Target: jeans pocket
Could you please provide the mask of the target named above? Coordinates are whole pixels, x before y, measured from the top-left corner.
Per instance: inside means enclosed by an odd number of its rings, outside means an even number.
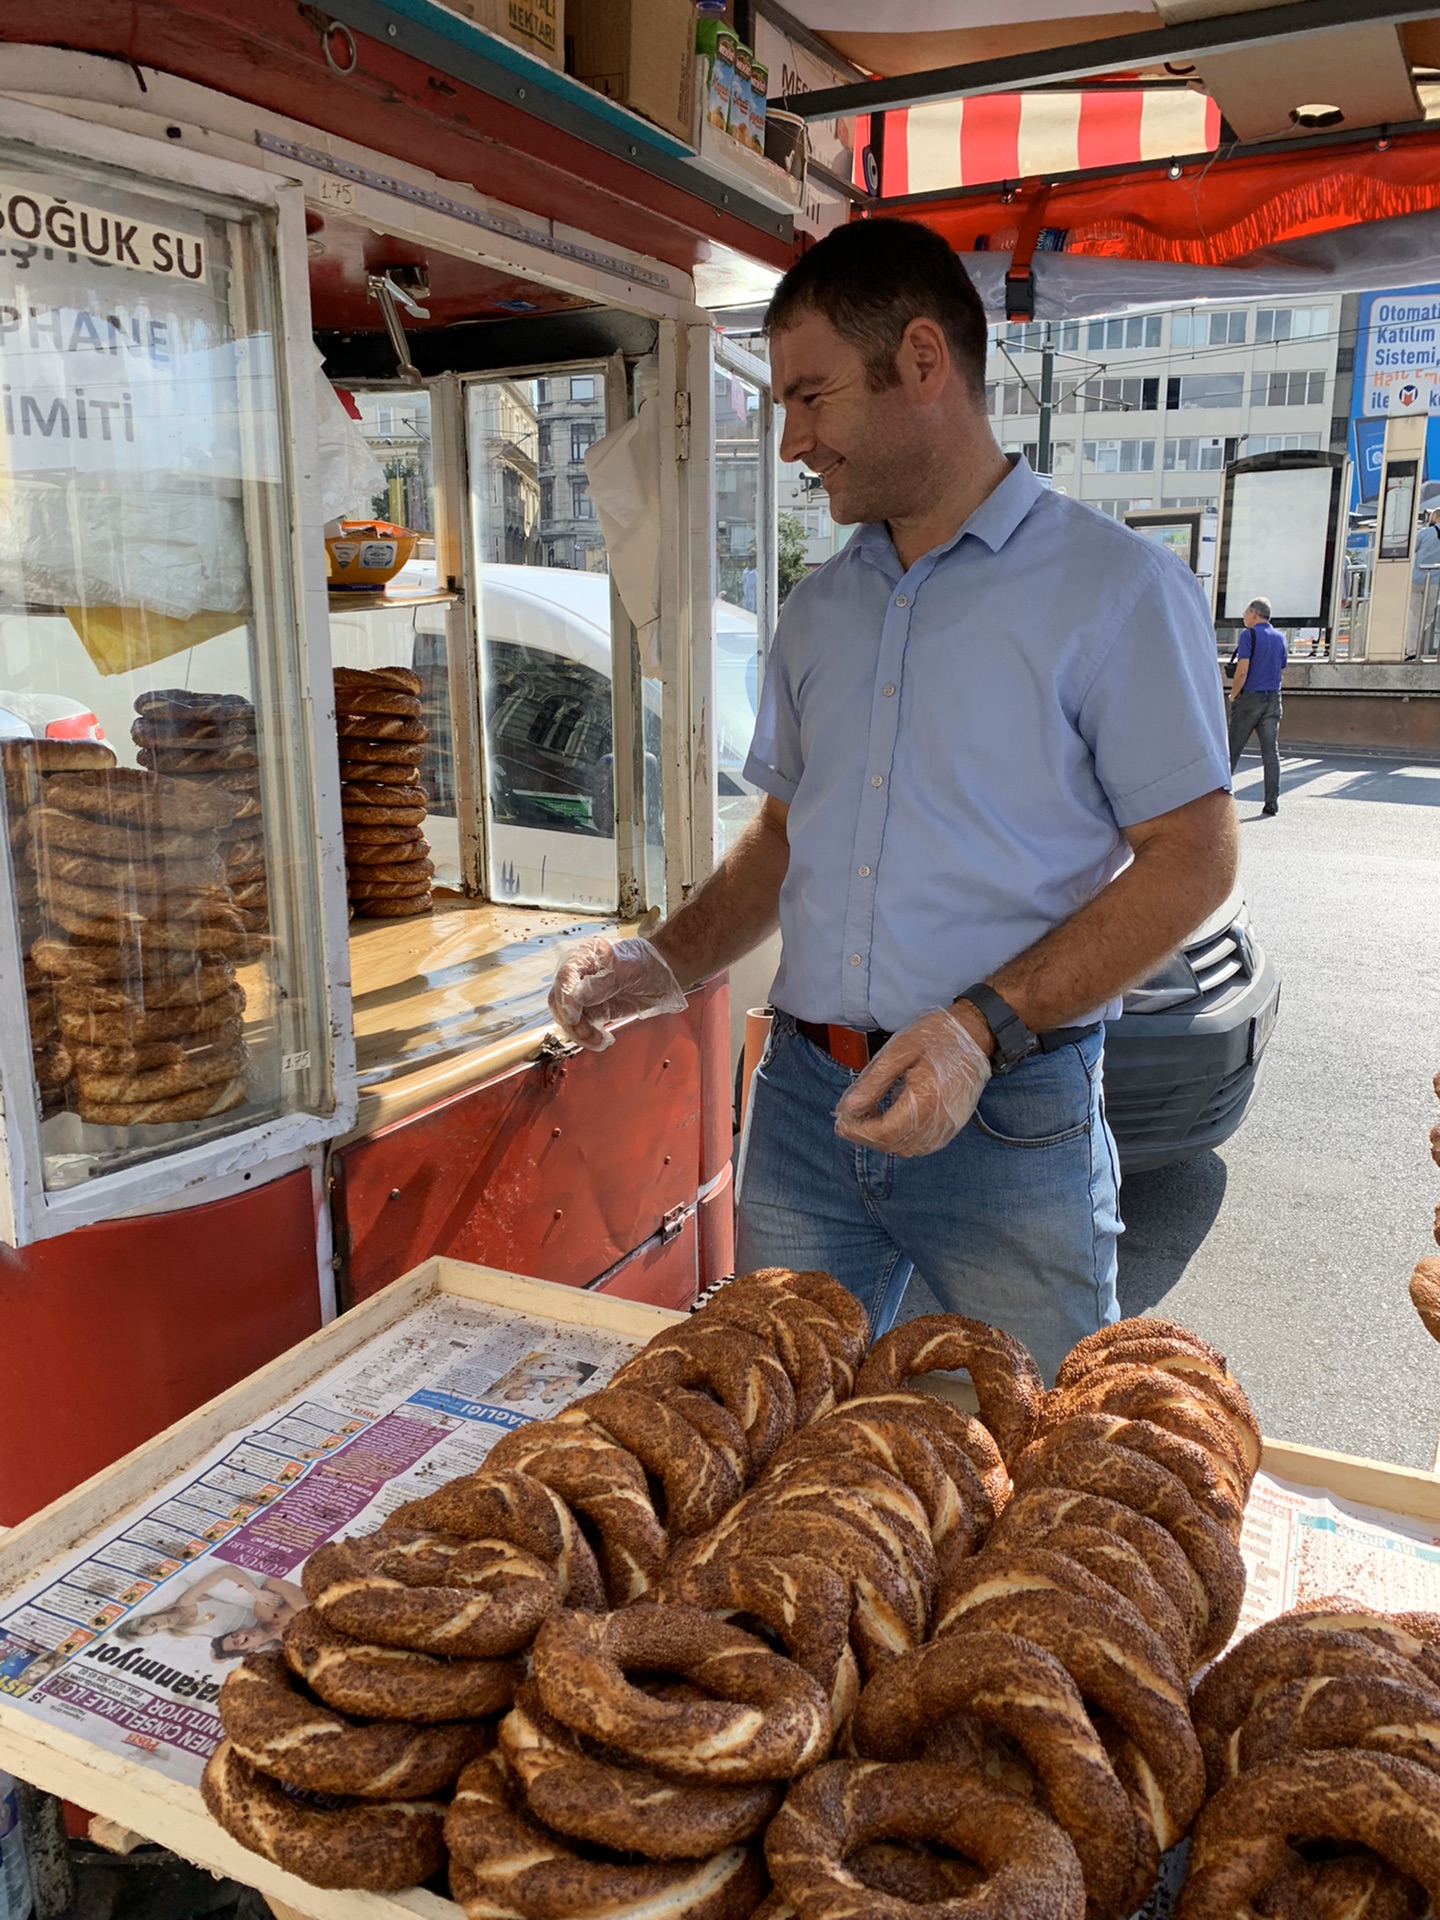
[[[1091,1128],[1094,1093],[1093,1078],[1079,1047],[1067,1045],[1050,1054],[1036,1055],[1008,1075],[992,1077],[982,1096],[973,1119],[981,1132],[1002,1145],[1033,1149],[1053,1147],[1084,1137]]]

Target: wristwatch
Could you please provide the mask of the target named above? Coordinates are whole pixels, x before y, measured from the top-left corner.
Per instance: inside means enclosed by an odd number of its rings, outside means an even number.
[[[980,983],[968,988],[956,998],[972,1003],[982,1015],[991,1029],[994,1041],[990,1057],[993,1072],[999,1076],[1011,1070],[1036,1050],[1039,1044],[1037,1035],[1028,1028],[1007,1001],[990,986]]]

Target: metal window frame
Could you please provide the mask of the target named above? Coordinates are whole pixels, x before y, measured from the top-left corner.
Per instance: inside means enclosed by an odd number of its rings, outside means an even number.
[[[282,177],[5,98],[0,101],[0,135],[37,149],[48,163],[69,159],[129,171],[162,191],[190,188],[238,203],[273,221],[276,301],[288,418],[281,448],[288,498],[288,543],[275,555],[277,566],[289,568],[298,638],[300,736],[310,743],[313,770],[317,938],[328,1005],[321,1009],[313,1030],[329,1038],[331,1104],[327,1112],[286,1114],[140,1164],[101,1174],[81,1187],[47,1193],[33,1082],[12,871],[8,859],[0,861],[0,978],[15,985],[0,998],[0,1243],[22,1246],[156,1205],[219,1175],[234,1175],[275,1164],[350,1130],[357,1102],[338,765],[332,734],[328,752],[319,739],[314,714],[333,712],[327,600],[316,479],[318,459],[313,408],[296,404],[313,379],[304,200],[301,186]]]

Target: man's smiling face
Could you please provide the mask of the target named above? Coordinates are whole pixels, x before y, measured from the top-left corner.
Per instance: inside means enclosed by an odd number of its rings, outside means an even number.
[[[820,476],[828,495],[832,519],[843,525],[903,518],[923,505],[933,457],[927,433],[929,409],[917,405],[905,382],[875,386],[860,350],[845,340],[822,314],[804,310],[792,325],[776,329],[769,340],[773,389],[785,412],[780,456],[786,461],[802,461]]]

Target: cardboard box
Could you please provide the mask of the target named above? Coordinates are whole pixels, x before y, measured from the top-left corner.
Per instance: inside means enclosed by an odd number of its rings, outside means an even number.
[[[692,0],[569,0],[565,28],[569,57],[566,64],[574,77],[645,117],[687,144],[692,140],[696,17]]]
[[[502,37],[557,69],[563,68],[565,39],[564,0],[440,0],[443,4],[481,27]]]

